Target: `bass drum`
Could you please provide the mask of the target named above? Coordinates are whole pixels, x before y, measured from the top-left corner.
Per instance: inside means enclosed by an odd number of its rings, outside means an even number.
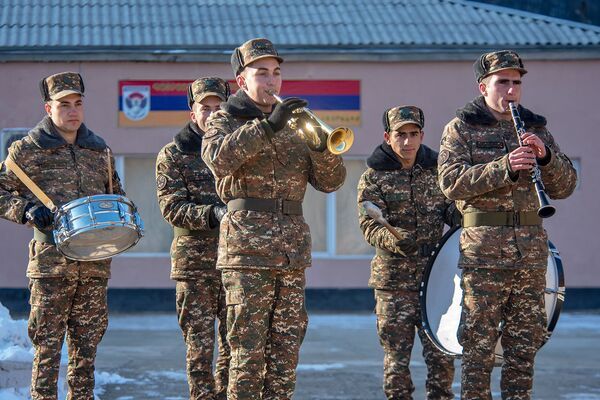
[[[458,340],[458,332],[462,309],[461,269],[458,268],[459,254],[459,241],[462,228],[458,227],[449,231],[445,234],[429,262],[424,273],[419,295],[422,312],[422,325],[427,335],[437,348],[448,355],[462,356],[462,347]],[[549,251],[546,275],[545,304],[548,324],[546,337],[544,343],[550,338],[558,320],[564,299],[565,291],[562,262],[558,251],[552,243],[548,241]],[[496,346],[495,353],[499,363],[502,358],[502,348],[499,340]]]

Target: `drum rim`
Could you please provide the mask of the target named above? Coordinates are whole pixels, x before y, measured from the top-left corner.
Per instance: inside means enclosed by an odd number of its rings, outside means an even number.
[[[446,242],[451,238],[456,231],[462,228],[461,226],[456,226],[449,229],[443,236],[437,244],[435,250],[430,257],[425,268],[420,285],[419,294],[419,302],[421,310],[421,325],[426,335],[437,348],[446,355],[461,357],[462,354],[452,352],[443,347],[431,330],[431,327],[425,311],[427,288],[426,281],[427,283],[431,272],[433,263]]]
[[[558,283],[558,287],[555,306],[551,319],[548,323],[547,332],[548,332],[542,346],[549,340],[557,324],[561,312],[565,297],[565,287],[564,272],[562,263],[562,259],[558,250],[550,240],[548,240],[548,246],[554,260],[556,264],[556,268]]]
[[[61,210],[68,209],[79,206],[89,203],[91,199],[102,201],[113,201],[118,202],[125,203],[129,205],[135,209],[132,201],[128,198],[122,195],[116,194],[97,194],[95,195],[90,195],[71,200],[65,203],[59,207],[59,211]]]

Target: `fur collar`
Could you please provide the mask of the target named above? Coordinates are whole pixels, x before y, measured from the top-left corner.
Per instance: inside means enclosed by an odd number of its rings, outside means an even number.
[[[264,117],[264,113],[258,108],[254,102],[244,91],[240,89],[234,95],[230,96],[226,102],[221,103],[221,109],[236,117],[251,119]]]
[[[483,96],[479,96],[467,104],[461,109],[457,110],[456,115],[463,122],[470,125],[483,125],[492,126],[497,124],[498,122],[488,109]],[[546,119],[542,116],[538,115],[523,107],[519,103],[518,109],[521,119],[526,127],[544,127],[546,124]]]
[[[196,123],[189,121],[186,125],[180,132],[175,135],[174,140],[176,145],[179,150],[185,153],[201,153],[202,139],[204,132],[200,129]]]
[[[32,140],[39,148],[46,149],[52,149],[68,145],[68,144],[57,131],[50,117],[46,116],[41,122],[28,133]],[[105,150],[107,146],[103,139],[96,135],[83,124],[82,124],[78,130],[75,144],[80,147],[90,149],[90,150],[101,151]]]
[[[367,166],[375,170],[395,170],[402,169],[402,166],[396,155],[388,144],[384,142],[376,148],[367,160]],[[424,169],[428,169],[437,166],[437,161],[438,153],[425,145],[421,144],[418,151],[415,163],[415,166],[418,166]]]

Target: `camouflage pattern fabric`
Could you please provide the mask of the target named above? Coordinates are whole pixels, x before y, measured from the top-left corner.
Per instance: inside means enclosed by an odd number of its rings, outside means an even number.
[[[106,154],[106,145],[102,139],[91,132],[84,125],[79,129],[76,143],[72,145],[67,144],[56,131],[50,119],[46,117],[24,138],[13,143],[9,149],[9,155],[46,194],[59,207],[68,202],[82,197],[108,193],[108,178]],[[67,259],[58,251],[56,245],[32,240],[29,245],[29,261],[27,272],[28,278],[67,277],[74,279],[80,277],[110,277],[110,259],[90,262],[83,262]],[[24,223],[24,210],[29,202],[42,204],[2,162],[0,166],[0,217],[20,224]],[[114,167],[114,159],[110,159],[113,166],[113,193],[125,195]]]
[[[210,217],[212,206],[224,206],[216,194],[214,177],[199,155],[203,133],[195,123],[190,122],[175,136],[174,141],[168,144],[159,152],[156,163],[157,193],[160,209],[165,220],[173,226],[206,233],[205,235],[186,235],[174,237],[171,247],[171,278],[177,280],[176,290],[177,296],[176,302],[178,319],[187,348],[186,365],[191,399],[225,399],[228,379],[229,347],[226,341],[226,314],[224,290],[221,283],[221,273],[216,268],[218,237],[218,227],[211,226]],[[214,324],[216,318],[219,322],[218,343],[218,355],[213,378]]]
[[[447,400],[455,399],[452,390],[454,372],[454,358],[444,354],[432,344],[422,328],[421,323],[421,312],[419,302],[419,297],[417,292],[401,290],[376,290],[375,292],[377,323],[377,328],[381,344],[384,350],[384,382],[383,386],[387,399],[411,399],[415,388],[412,381],[409,366],[411,354],[415,337],[415,328],[417,328],[419,338],[423,346],[423,356],[427,366],[426,399]]]
[[[421,109],[415,106],[397,106],[399,107],[394,107],[386,111],[385,118],[388,120],[384,123],[386,132],[390,132],[395,131],[407,124],[414,124],[422,129],[424,126],[424,115]]]
[[[176,301],[177,315],[186,345],[186,366],[191,400],[226,400],[230,354],[229,346],[226,339],[227,331],[226,321],[225,292],[221,283],[220,273],[217,277],[200,278],[191,280],[178,280],[176,286]],[[215,316],[218,320],[218,354],[214,370],[214,378],[212,365],[214,348],[215,328]]]
[[[46,93],[43,93],[44,101],[59,99],[70,94],[78,94],[83,95],[84,91],[83,81],[80,74],[75,72],[63,72],[49,76],[44,80],[45,89]]]
[[[540,337],[545,328],[545,318],[543,314],[544,273],[547,266],[548,249],[546,232],[541,225],[518,226],[482,226],[463,228],[460,240],[460,265],[463,269],[463,312],[461,324],[463,349],[463,374],[461,387],[463,398],[476,399],[492,399],[489,390],[490,375],[493,365],[493,348],[498,337],[497,328],[500,321],[504,322],[503,330],[508,336],[503,341],[505,357],[501,377],[503,398],[518,399],[529,399],[533,376],[533,360],[540,343]],[[454,200],[462,213],[497,211],[537,211],[538,205],[536,193],[528,173],[522,172],[513,180],[508,167],[508,153],[519,146],[512,121],[496,120],[488,110],[483,97],[479,97],[457,112],[457,117],[447,125],[442,136],[439,162],[439,184],[445,195]],[[545,126],[547,120],[519,106],[521,116],[528,132],[533,132],[544,142],[549,153],[548,163],[539,166],[549,198],[559,199],[569,197],[576,185],[576,173],[569,159],[563,154]]]
[[[191,95],[193,102],[201,102],[205,98],[209,96],[218,96],[221,100],[226,101],[230,90],[227,82],[220,78],[216,77],[206,77],[195,80],[191,85]]]
[[[474,64],[474,68],[477,81],[480,82],[484,78],[492,74],[503,70],[510,69],[517,70],[523,75],[527,73],[527,72],[520,57],[516,52],[509,50],[502,50],[487,53],[482,55]]]
[[[502,366],[501,383],[502,399],[521,400],[531,399],[532,380],[534,369],[534,359],[537,351],[544,341],[547,326],[543,289],[545,285],[545,271],[536,269],[521,269],[517,270],[468,268],[463,270],[461,285],[463,292],[463,308],[459,341],[463,347],[462,377],[461,377],[462,399],[492,399],[490,391],[490,375],[494,365],[494,351],[499,335],[498,327],[503,320],[502,341],[504,362]]]
[[[223,283],[226,291],[228,338],[231,349],[230,377],[228,391],[228,400],[254,399],[271,400],[288,400],[292,398],[295,386],[299,350],[307,328],[308,321],[304,298],[305,277],[303,270],[282,271],[278,270],[249,270],[243,271],[223,270]]]
[[[31,310],[28,322],[28,332],[35,351],[33,363],[31,389],[32,400],[57,400],[57,385],[63,341],[66,331],[69,358],[67,374],[68,400],[94,400],[94,365],[97,347],[106,331],[108,320],[106,300],[107,289],[107,279],[94,277],[76,278],[58,277],[60,278],[31,278],[29,286]]]
[[[31,390],[33,399],[56,399],[56,386],[62,343],[66,330],[69,349],[69,369],[67,375],[69,390],[68,399],[93,399],[94,378],[93,374],[96,348],[102,337],[107,325],[106,294],[107,279],[110,275],[110,259],[90,262],[73,261],[64,257],[53,244],[32,240],[29,245],[29,261],[27,271],[31,284],[31,313],[29,321],[29,334],[35,350]],[[105,142],[82,125],[78,131],[75,144],[67,144],[54,127],[49,117],[45,117],[25,138],[12,144],[8,154],[46,194],[53,200],[57,207],[81,197],[108,193],[108,178]],[[0,167],[0,217],[18,223],[24,223],[24,210],[28,203],[41,203],[3,163]],[[111,159],[113,175],[113,193],[125,195],[114,167],[114,159]]]
[[[159,152],[156,163],[157,196],[161,213],[167,222],[173,226],[186,229],[207,232],[207,236],[184,236],[174,237],[171,247],[171,279],[190,279],[203,277],[209,275],[218,277],[215,267],[217,257],[218,235],[218,227],[210,227],[211,207],[224,205],[217,196],[214,177],[200,156],[200,151],[203,134],[195,123],[191,122],[177,134],[174,141],[168,144]],[[210,235],[211,230],[214,234]]]
[[[208,129],[202,143],[202,157],[215,176],[219,196],[226,204],[229,200],[241,198],[275,199],[302,201],[308,182],[317,190],[324,192],[334,192],[344,183],[346,171],[341,157],[332,154],[328,151],[320,152],[310,151],[304,141],[288,125],[281,132],[273,133],[262,115],[256,118],[237,117],[221,109],[208,119]],[[309,229],[302,216],[277,213],[240,210],[226,213],[221,223],[217,268],[268,269],[303,269],[311,265],[311,239]],[[230,100],[238,96],[239,91]]]
[[[463,215],[472,212],[509,211],[536,211],[539,206],[535,190],[528,173],[522,172],[515,181],[509,176],[508,153],[518,147],[518,141],[512,121],[495,121],[488,124],[474,122],[470,124],[456,117],[447,125],[442,136],[439,160],[439,184],[445,195],[456,202],[457,207]],[[462,230],[460,245],[460,265],[464,267],[546,268],[548,251],[546,231],[541,226],[489,226],[469,227]],[[550,162],[540,168],[547,195],[553,199],[567,198],[576,187],[576,173],[570,161],[560,150],[552,136],[544,126],[530,126],[526,129],[540,137],[550,151]],[[477,112],[484,112],[481,97],[471,107]]]
[[[282,57],[280,57],[272,42],[264,38],[255,38],[247,41],[233,51],[231,58],[231,64],[235,76],[239,75],[246,66],[257,60],[268,57],[274,57],[280,64],[284,61]]]
[[[452,384],[454,373],[453,358],[445,355],[434,347],[421,328],[421,311],[418,299],[418,290],[430,254],[409,252],[405,249],[396,247],[396,238],[382,225],[363,212],[359,212],[359,224],[368,243],[381,249],[387,250],[390,254],[376,254],[371,263],[369,286],[375,289],[377,325],[380,342],[384,350],[384,391],[388,399],[411,399],[415,388],[411,379],[409,365],[416,329],[423,345],[423,354],[428,370],[426,386],[428,399],[453,399]],[[390,146],[384,143],[375,150],[367,162],[369,167],[360,178],[358,186],[358,197],[359,211],[363,201],[369,201],[380,208],[385,219],[400,232],[406,235],[407,240],[418,247],[424,246],[431,249],[442,238],[444,222],[451,224],[455,208],[453,203],[445,198],[437,185],[437,153],[423,145],[419,148],[414,166],[410,169],[403,169]],[[405,258],[399,251],[408,253]]]
[[[419,162],[419,157],[413,169],[399,169],[377,170],[369,167],[361,177],[358,184],[358,206],[364,201],[370,201],[381,209],[384,218],[400,232],[407,234],[408,238],[418,245],[434,245],[441,239],[445,220],[450,224],[454,206],[453,202],[446,199],[441,192],[437,184],[437,170],[434,159]],[[404,257],[400,254],[388,255],[376,255],[371,262],[371,273],[369,281],[369,288],[395,290],[400,289],[418,291],[420,282],[430,254],[422,255],[413,253],[408,257]],[[396,238],[382,225],[364,213],[359,212],[359,223],[366,241],[373,246],[395,253],[403,250],[396,247]],[[422,144],[421,160],[426,147]]]
[[[291,399],[295,384],[295,373],[300,345],[306,329],[307,319],[304,307],[304,269],[311,265],[311,240],[309,228],[302,215],[292,215],[275,212],[237,210],[225,214],[220,227],[219,253],[217,267],[224,270],[223,281],[227,294],[228,322],[228,338],[232,354],[228,395],[228,399]],[[314,152],[287,126],[281,131],[273,133],[264,116],[243,91],[239,91],[230,98],[222,110],[210,116],[202,147],[202,157],[216,177],[217,191],[224,202],[239,198],[278,199],[302,202],[308,182],[319,191],[332,192],[343,184],[346,171],[341,158],[328,152]],[[238,110],[235,116],[228,111]]]

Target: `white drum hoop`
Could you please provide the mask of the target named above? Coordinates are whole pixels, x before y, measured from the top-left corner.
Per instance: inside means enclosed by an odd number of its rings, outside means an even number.
[[[461,227],[455,227],[448,231],[439,242],[425,269],[420,287],[419,296],[422,320],[422,326],[427,336],[436,347],[445,354],[458,357],[462,356],[462,347],[458,342],[457,334],[462,308],[462,290],[460,286],[461,269],[458,268],[459,250],[458,242],[460,237]],[[549,254],[546,274],[545,304],[547,319],[547,333],[542,346],[548,341],[558,321],[564,300],[565,292],[564,275],[562,261],[558,249],[548,240]],[[453,283],[455,287],[442,293],[445,299],[441,299],[439,291],[428,297],[428,290],[434,290],[430,285],[433,279],[432,270],[439,265],[435,263],[439,258],[445,256],[450,258],[444,265],[450,264],[443,275],[449,286]],[[497,361],[502,359],[502,350],[499,338],[495,353]],[[436,310],[436,314],[434,317],[432,302],[434,298],[443,304]],[[442,315],[438,309],[445,310]],[[447,309],[444,304],[448,305]]]

